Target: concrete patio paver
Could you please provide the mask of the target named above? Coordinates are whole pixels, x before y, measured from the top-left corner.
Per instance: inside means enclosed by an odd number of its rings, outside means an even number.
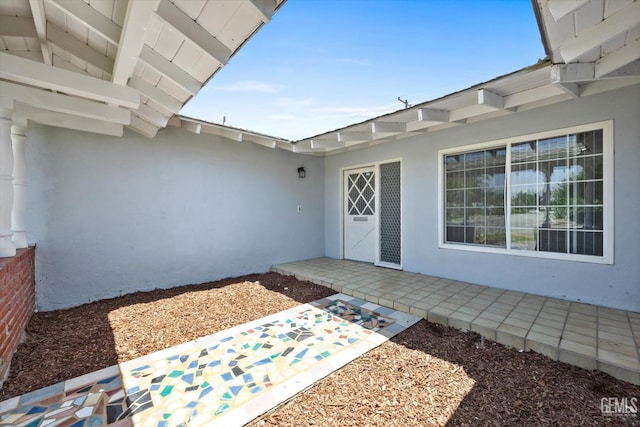
[[[317,258],[309,260],[273,266],[272,271],[310,281],[375,303],[419,316],[432,322],[478,333],[486,338],[518,349],[537,352],[557,360],[587,369],[599,369],[617,378],[640,385],[640,313],[621,310],[461,282],[453,280],[377,267],[371,264],[328,258]]]

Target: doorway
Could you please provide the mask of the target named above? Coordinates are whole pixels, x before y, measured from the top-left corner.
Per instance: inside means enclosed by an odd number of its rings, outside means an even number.
[[[343,170],[343,257],[347,259],[372,263],[382,266],[394,268],[402,268],[401,243],[401,161],[393,161],[345,170]]]

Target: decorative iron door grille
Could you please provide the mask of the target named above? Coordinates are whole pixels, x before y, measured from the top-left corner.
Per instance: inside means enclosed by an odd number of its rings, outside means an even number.
[[[401,265],[401,171],[400,162],[392,162],[394,163],[381,164],[379,169],[380,177],[380,215],[379,219],[380,229],[380,262]]]

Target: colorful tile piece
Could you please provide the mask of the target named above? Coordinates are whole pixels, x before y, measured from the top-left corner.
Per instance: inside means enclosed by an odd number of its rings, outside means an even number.
[[[54,386],[49,394],[26,394],[10,409],[0,414],[0,426],[76,426],[80,427],[105,426],[168,426],[241,425],[288,398],[387,339],[387,334],[376,333],[396,322],[393,312],[383,315],[376,311],[363,308],[347,296],[339,295],[307,304],[250,323],[121,364],[119,368],[120,375],[113,375],[113,369],[101,376],[90,373],[85,383],[79,378],[68,381],[73,387]],[[404,321],[402,330],[417,320]],[[347,348],[354,350],[345,354]]]
[[[344,320],[355,323],[365,328],[373,331],[377,331],[394,323],[394,320],[390,318],[382,316],[380,313],[365,309],[355,304],[336,299],[328,301],[327,303],[318,305],[318,307],[335,315]]]

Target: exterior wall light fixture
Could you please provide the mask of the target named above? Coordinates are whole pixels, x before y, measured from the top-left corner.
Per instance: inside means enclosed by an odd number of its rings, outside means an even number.
[[[305,178],[306,176],[306,172],[304,167],[299,167],[297,170],[299,179],[300,178]]]

